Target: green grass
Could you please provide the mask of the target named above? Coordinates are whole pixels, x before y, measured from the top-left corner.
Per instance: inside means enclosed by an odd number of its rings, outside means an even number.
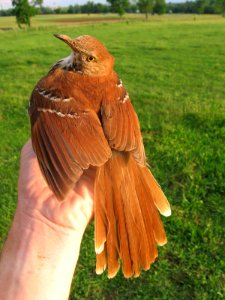
[[[145,14],[126,14],[121,18],[119,18],[118,14],[108,13],[110,14],[71,14],[41,15],[37,15],[31,18],[31,23],[32,27],[51,27],[62,26],[67,27],[76,26],[80,26],[85,23],[89,23],[94,24],[98,21],[101,23],[107,23],[111,21],[120,22],[127,22],[135,20],[141,20],[145,21]],[[205,23],[215,22],[224,23],[224,19],[219,16],[215,15],[184,15],[180,14],[175,17],[172,15],[157,16],[159,15],[150,16],[149,19],[151,22],[164,23],[171,22],[180,24],[181,23],[187,23],[195,21]],[[8,17],[0,17],[0,30],[13,30],[17,28],[16,20],[14,16]]]
[[[36,27],[65,26],[81,26],[84,22],[84,18],[86,23],[95,23],[98,21],[102,22],[115,21],[119,21],[123,20],[124,21],[138,19],[143,19],[145,18],[143,14],[125,14],[122,19],[117,14],[109,13],[107,14],[59,14],[51,15],[53,14],[47,15],[37,15],[31,18],[31,23],[32,27]],[[4,30],[15,29],[17,28],[16,20],[14,16],[8,17],[0,17],[0,30]],[[154,19],[158,19],[156,16]]]
[[[224,275],[225,265],[224,259],[225,213],[224,205],[225,193],[224,173],[225,165],[225,46],[224,42],[225,30],[225,19],[220,17],[193,18],[180,16],[176,17],[167,16],[154,18],[148,22],[135,22],[87,25],[80,27],[42,28],[25,31],[14,30],[0,33],[0,67],[1,71],[0,84],[0,196],[0,244],[4,242],[15,209],[17,196],[17,183],[20,149],[29,136],[29,123],[26,108],[31,91],[34,85],[56,60],[67,55],[70,49],[51,36],[56,31],[74,36],[85,34],[92,34],[104,42],[116,59],[116,69],[127,88],[139,117],[149,163],[153,172],[162,186],[172,205],[172,217],[163,219],[168,237],[168,245],[159,249],[159,258],[149,272],[143,272],[139,279],[125,280],[120,273],[115,279],[108,280],[106,275],[98,276],[94,272],[95,260],[93,237],[93,225],[89,226],[82,243],[81,254],[72,287],[70,299],[192,299],[225,299]]]

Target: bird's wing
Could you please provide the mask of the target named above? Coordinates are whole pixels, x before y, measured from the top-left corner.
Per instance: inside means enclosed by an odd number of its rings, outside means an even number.
[[[45,178],[49,186],[54,192],[58,199],[63,199],[67,193],[74,185],[81,175],[84,169],[87,169],[90,165],[99,166],[105,163],[111,155],[111,150],[105,137],[99,119],[94,111],[90,109],[80,109],[79,106],[73,98],[63,97],[39,88],[36,88],[32,93],[29,110],[31,120],[33,148],[37,155],[40,167]],[[75,106],[70,104],[75,102]]]
[[[145,153],[138,118],[134,110],[128,94],[120,79],[116,84],[110,88],[105,98],[102,102],[101,112],[103,128],[105,134],[111,148],[121,151],[131,151],[136,161],[141,164],[145,166],[146,160]]]

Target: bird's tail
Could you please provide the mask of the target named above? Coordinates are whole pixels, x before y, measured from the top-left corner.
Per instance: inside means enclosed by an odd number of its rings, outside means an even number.
[[[114,151],[110,160],[97,170],[95,185],[94,199],[95,203],[95,240],[96,262],[96,273],[100,274],[108,267],[108,277],[111,278],[115,276],[120,267],[120,259],[122,262],[122,270],[125,277],[129,277],[133,276],[138,277],[141,269],[148,270],[158,254],[156,245],[164,245],[167,241],[163,225],[158,213],[157,208],[165,217],[171,214],[170,206],[166,198],[155,179],[147,167],[137,164],[132,155],[128,153],[122,153]]]

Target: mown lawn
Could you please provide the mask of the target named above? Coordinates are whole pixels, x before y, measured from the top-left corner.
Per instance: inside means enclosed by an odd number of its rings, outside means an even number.
[[[20,149],[29,137],[29,121],[26,108],[31,90],[39,78],[44,75],[55,61],[68,55],[69,51],[65,45],[51,35],[56,32],[72,35],[92,34],[104,42],[116,59],[116,68],[128,90],[136,110],[139,116],[149,163],[153,172],[162,186],[172,205],[172,217],[163,219],[168,237],[168,244],[159,250],[159,258],[149,272],[143,272],[139,279],[125,280],[120,273],[115,279],[108,280],[106,275],[98,276],[94,272],[95,260],[93,237],[93,225],[89,226],[83,241],[80,257],[72,287],[70,299],[184,299],[225,299],[224,261],[225,211],[224,205],[225,195],[225,152],[225,46],[224,42],[225,30],[225,19],[220,17],[199,20],[192,17],[188,18],[179,16],[153,19],[148,22],[138,22],[108,23],[82,26],[33,29],[26,31],[18,31],[0,32],[0,208],[0,245],[4,242],[15,209],[17,197],[17,183]]]

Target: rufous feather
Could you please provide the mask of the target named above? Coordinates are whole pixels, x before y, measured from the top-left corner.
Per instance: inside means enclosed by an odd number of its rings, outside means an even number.
[[[64,200],[69,191],[74,188],[76,183],[87,168],[94,168],[96,173],[94,189],[95,233],[96,273],[101,274],[108,267],[108,277],[113,278],[117,273],[122,262],[122,272],[126,278],[138,277],[142,269],[148,270],[158,255],[157,245],[164,245],[167,241],[165,231],[157,209],[165,216],[169,216],[171,212],[169,203],[157,182],[148,167],[138,118],[132,106],[128,92],[120,79],[113,69],[114,59],[108,51],[96,38],[86,35],[73,39],[65,35],[54,35],[63,41],[71,48],[72,52],[69,56],[58,61],[42,79],[36,85],[31,95],[29,107],[32,141],[43,176],[58,200]]]

